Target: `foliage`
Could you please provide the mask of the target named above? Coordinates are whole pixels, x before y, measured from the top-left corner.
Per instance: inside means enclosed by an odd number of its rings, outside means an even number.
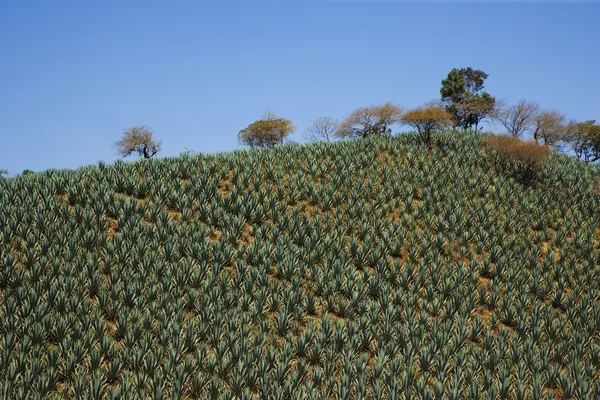
[[[535,116],[534,125],[533,137],[536,143],[551,146],[559,146],[561,143],[571,141],[576,128],[576,123],[572,121],[568,121],[565,114],[554,110],[550,110],[541,112]]]
[[[0,179],[4,179],[4,175],[8,175],[8,170],[4,169],[0,169]]]
[[[452,399],[515,398],[597,398],[600,393],[600,307],[599,198],[592,193],[589,182],[598,172],[595,167],[561,155],[549,158],[540,172],[541,185],[528,186],[491,168],[480,146],[477,134],[438,133],[438,146],[424,152],[417,134],[330,143],[324,142],[211,155],[201,154],[144,162],[100,164],[73,171],[47,171],[0,182],[0,398],[39,398],[224,398],[432,398]]]
[[[277,116],[271,113],[267,112],[262,119],[258,120],[239,132],[238,138],[240,143],[252,147],[272,147],[279,144],[282,144],[285,138],[296,129],[295,128],[291,121]]]
[[[480,122],[493,113],[495,104],[495,98],[483,90],[484,88],[484,82],[488,75],[482,71],[468,68],[453,69],[443,81],[440,91],[442,101],[446,106],[446,110],[454,115],[456,120],[457,126],[464,128],[474,128],[476,131]]]
[[[353,138],[358,137],[365,138],[371,136],[377,136],[391,133],[391,126],[399,122],[404,109],[390,102],[383,103],[385,104],[357,108],[340,124],[334,136],[345,138]]]
[[[594,162],[600,160],[600,125],[596,124],[596,120],[589,120],[576,125],[575,129],[575,133],[570,140],[574,150],[578,158],[583,160],[586,162]]]
[[[335,133],[338,129],[339,125],[338,121],[332,118],[328,117],[319,117],[312,121],[309,125],[305,130],[304,138],[310,141],[317,141],[322,140],[329,141],[333,138]]]
[[[432,132],[446,129],[454,125],[455,121],[453,115],[441,107],[431,104],[408,111],[402,115],[401,121],[405,124],[409,125],[417,129],[423,140],[428,145],[430,145]]]
[[[521,100],[516,105],[507,105],[502,102],[496,105],[493,117],[498,121],[506,128],[509,134],[515,137],[522,137],[531,127],[535,122],[537,116],[540,110],[539,103],[531,102],[525,100]]]
[[[118,154],[125,157],[135,153],[147,159],[156,155],[161,149],[161,142],[154,139],[154,131],[149,126],[143,125],[145,126],[134,126],[129,128],[124,131],[122,137],[119,141],[115,142],[115,146]]]
[[[482,139],[485,146],[494,153],[494,158],[496,166],[511,171],[515,171],[520,174],[520,178],[527,182],[531,182],[541,168],[541,163],[550,153],[550,149],[546,146],[541,146],[532,141],[524,141],[514,136],[504,135],[488,135]]]

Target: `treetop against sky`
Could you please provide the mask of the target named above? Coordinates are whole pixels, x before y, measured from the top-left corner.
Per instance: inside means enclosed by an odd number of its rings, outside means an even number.
[[[205,152],[232,150],[239,147],[237,133],[268,109],[293,121],[298,129],[289,139],[303,141],[302,133],[313,119],[323,116],[342,119],[357,107],[389,101],[410,109],[439,97],[441,82],[452,68],[472,67],[489,74],[485,90],[495,97],[513,104],[522,99],[538,102],[545,109],[559,110],[577,121],[597,119],[599,84],[595,67],[600,64],[598,48],[600,5],[593,3],[505,3],[476,3],[328,2],[267,2],[208,4],[181,1],[177,4],[111,1],[93,5],[79,2],[3,3],[0,7],[0,34],[7,39],[0,43],[3,60],[0,70],[0,167],[13,175],[26,169],[73,168],[101,161],[113,162],[117,157],[112,146],[124,128],[149,125],[163,141],[162,156],[174,156],[186,149]],[[486,122],[483,129],[495,129]]]

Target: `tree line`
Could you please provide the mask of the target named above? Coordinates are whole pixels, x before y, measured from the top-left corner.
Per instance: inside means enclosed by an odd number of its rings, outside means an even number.
[[[328,117],[318,117],[305,128],[304,138],[311,141],[320,140],[328,141],[347,138],[364,138],[369,136],[391,134],[391,125],[402,124],[416,130],[425,144],[431,146],[434,132],[450,128],[478,130],[483,120],[491,120],[499,123],[506,129],[506,133],[514,138],[523,139],[529,134],[537,146],[553,147],[561,150],[566,146],[572,149],[577,157],[586,162],[600,161],[600,127],[594,119],[579,122],[567,118],[565,114],[556,110],[543,110],[537,102],[522,100],[515,104],[509,104],[502,100],[498,100],[483,89],[488,76],[485,72],[469,67],[451,70],[441,84],[440,99],[428,102],[419,107],[407,110],[391,102],[354,109],[343,121]],[[259,119],[240,131],[238,135],[239,144],[253,147],[271,147],[284,143],[297,128],[290,120],[268,112]],[[160,152],[162,143],[156,138],[153,130],[148,125],[131,127],[125,130],[119,140],[114,143],[117,153],[124,157],[134,154],[144,158],[152,158]],[[0,179],[9,172],[0,168]]]
[[[569,120],[565,114],[555,110],[543,110],[538,103],[524,100],[512,105],[497,99],[484,90],[484,84],[488,76],[485,72],[468,67],[459,69],[453,69],[442,82],[439,100],[434,100],[414,109],[406,110],[390,102],[379,105],[358,108],[353,111],[341,122],[329,117],[318,117],[305,130],[304,137],[308,140],[333,140],[337,138],[351,138],[387,134],[391,134],[390,126],[396,124],[409,126],[418,132],[425,143],[430,146],[433,132],[451,128],[479,130],[483,120],[491,120],[499,123],[506,129],[506,133],[515,138],[524,139],[527,135],[531,136],[536,145],[563,149],[564,145],[570,146],[578,158],[588,162],[600,161],[600,127],[594,119],[581,122]],[[251,124],[237,135],[241,144],[256,147],[274,146],[282,143],[296,129],[291,121],[269,113],[265,117]]]

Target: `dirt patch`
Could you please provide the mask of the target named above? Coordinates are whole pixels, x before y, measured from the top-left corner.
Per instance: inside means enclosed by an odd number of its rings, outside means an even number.
[[[109,239],[111,239],[119,232],[118,229],[117,219],[111,217],[107,217],[107,229],[106,231]]]
[[[217,188],[218,193],[222,196],[226,196],[229,193],[233,178],[233,171],[231,168],[227,173],[224,179],[221,180],[218,185]]]
[[[314,206],[310,204],[307,204],[305,207],[305,212],[307,216],[310,220],[314,220],[315,214]]]
[[[329,318],[334,321],[338,322],[345,323],[346,319],[346,318],[339,316],[336,312],[328,311],[326,314],[328,318]]]
[[[238,241],[238,244],[243,244],[250,245],[254,242],[253,229],[252,225],[248,224],[249,223],[245,223],[242,227],[240,237]]]
[[[479,317],[483,320],[487,322],[491,318],[492,314],[492,313],[488,308],[480,307],[475,310],[475,315]]]
[[[138,205],[146,200],[146,197],[140,197],[142,198],[135,197],[132,195],[125,195],[125,199],[129,201],[129,202],[133,202],[134,200]]]
[[[491,279],[486,277],[480,276],[478,280],[478,283],[479,285],[484,287],[487,288],[491,285]]]
[[[379,164],[384,164],[388,166],[389,167],[393,165],[393,158],[387,151],[383,151],[379,154],[378,159]]]
[[[179,211],[169,210],[168,209],[168,214],[169,218],[171,221],[180,222],[182,221],[182,216],[180,212]]]
[[[114,338],[117,328],[116,323],[112,321],[105,320],[108,335]]]
[[[547,242],[542,242],[541,245],[541,251],[544,256],[548,253],[551,247],[549,243]]]
[[[511,335],[515,333],[515,329],[513,327],[506,324],[501,321],[499,323],[500,326],[505,328],[508,332],[510,336]]]
[[[222,235],[221,231],[217,229],[215,229],[210,233],[209,238],[210,242],[215,243],[213,242],[219,241]]]

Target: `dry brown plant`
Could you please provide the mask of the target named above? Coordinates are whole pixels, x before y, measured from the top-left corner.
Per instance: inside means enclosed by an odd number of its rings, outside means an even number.
[[[482,142],[487,150],[491,151],[493,161],[496,166],[509,172],[516,172],[519,178],[528,183],[531,182],[539,171],[542,163],[551,152],[549,146],[541,146],[533,141],[525,141],[513,136],[505,135],[491,135],[482,137]]]

